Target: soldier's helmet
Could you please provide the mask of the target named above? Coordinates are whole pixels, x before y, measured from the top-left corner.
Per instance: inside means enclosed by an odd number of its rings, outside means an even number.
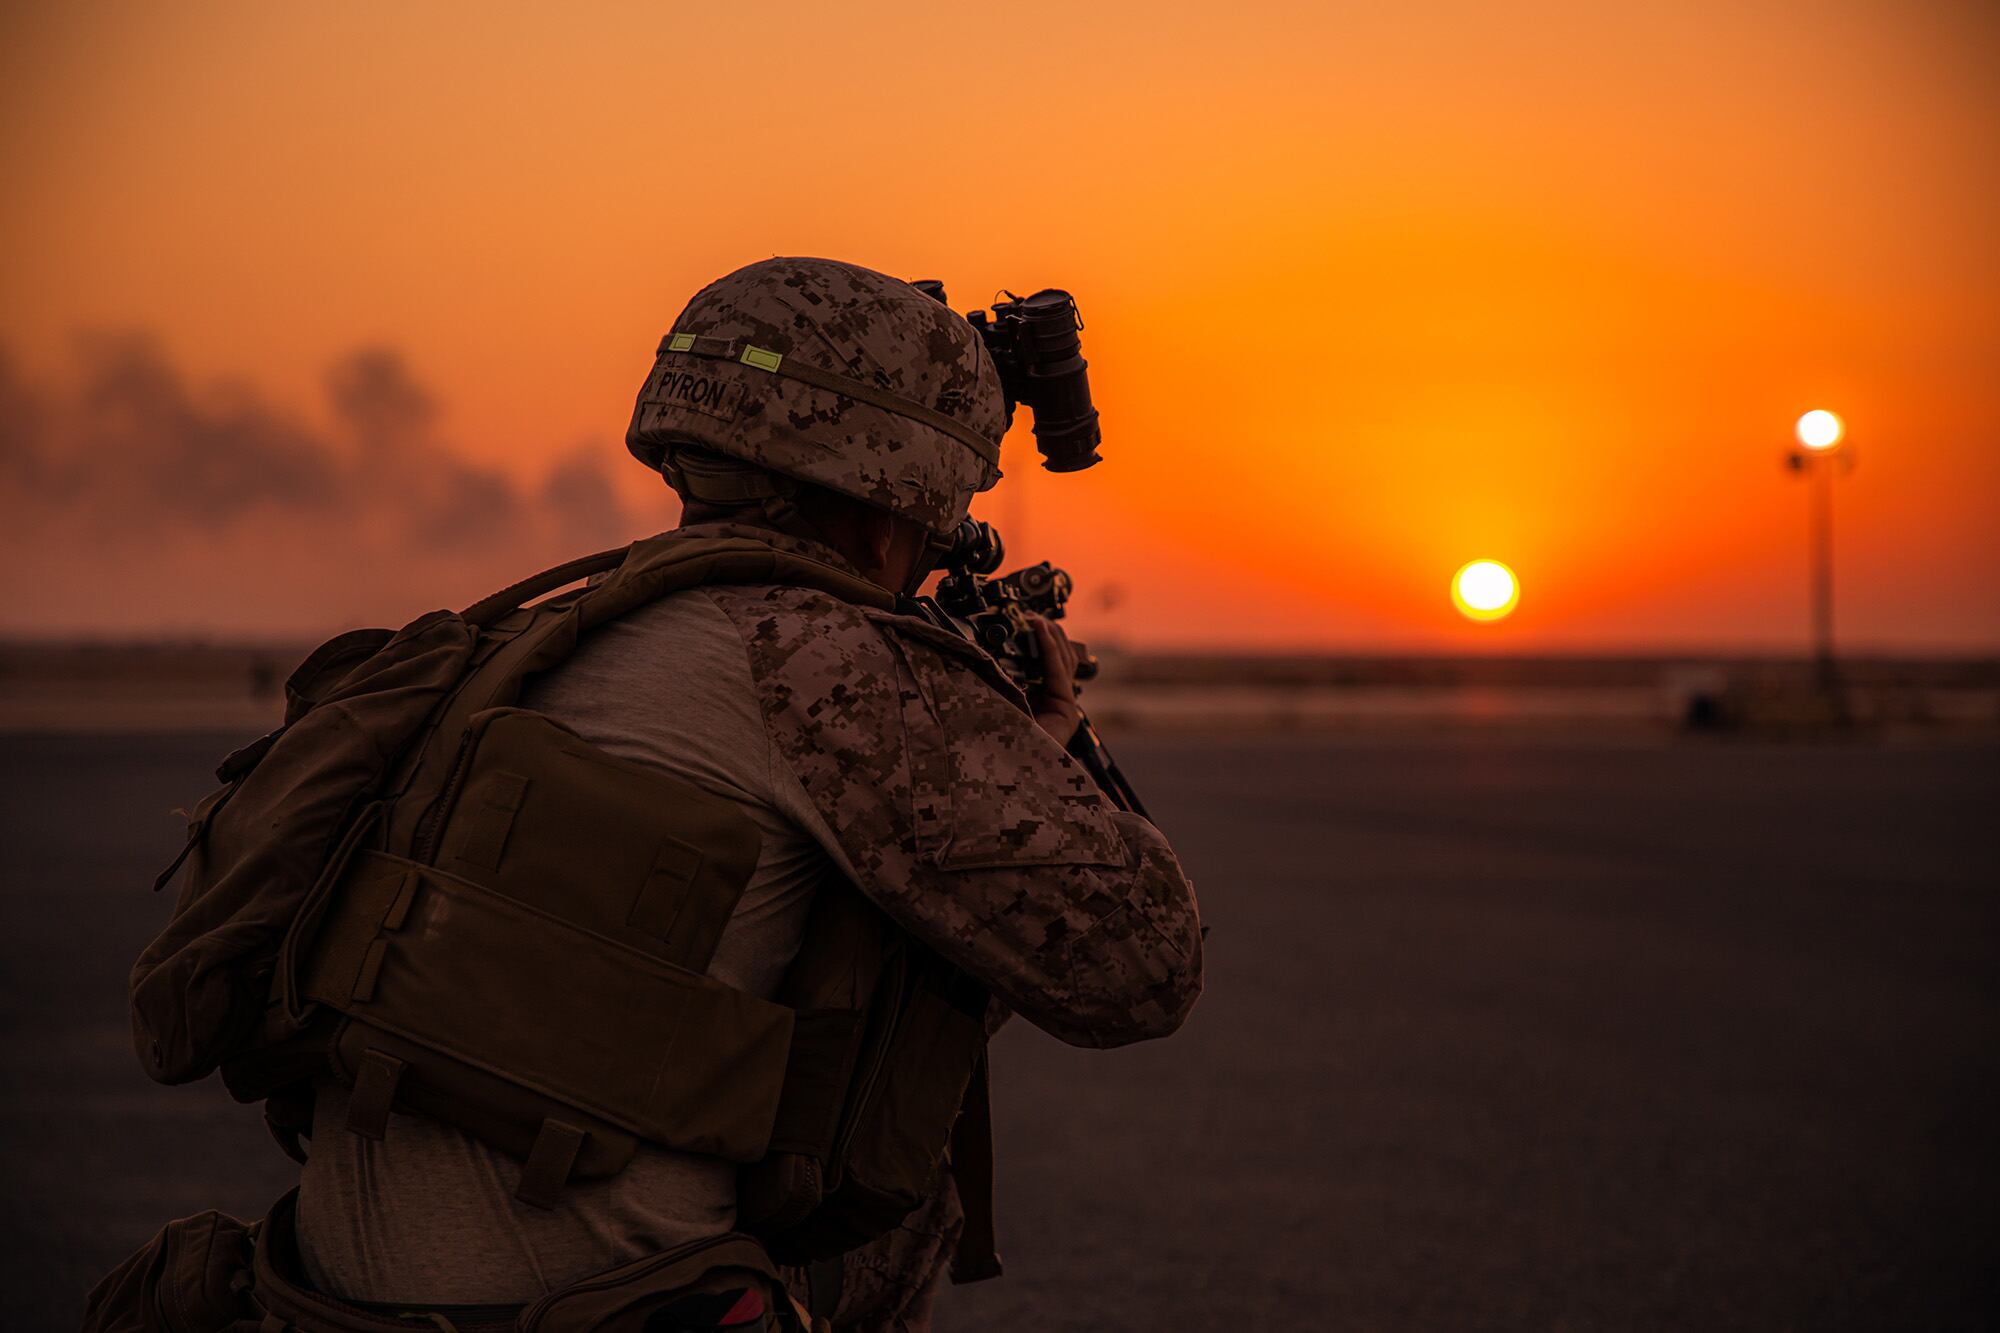
[[[964,318],[907,283],[855,265],[815,258],[777,258],[746,266],[710,284],[692,298],[660,345],[655,365],[642,386],[627,438],[628,449],[646,465],[672,473],[674,451],[692,447],[829,489],[948,533],[965,515],[971,496],[997,482],[999,444],[1010,416],[997,370],[978,333]]]

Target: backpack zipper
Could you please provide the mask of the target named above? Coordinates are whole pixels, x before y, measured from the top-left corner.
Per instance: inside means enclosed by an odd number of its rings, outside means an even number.
[[[431,864],[444,820],[455,800],[468,768],[470,754],[476,734],[482,727],[469,728],[461,739],[443,790],[438,799],[424,816],[413,844],[413,859],[421,864]]]

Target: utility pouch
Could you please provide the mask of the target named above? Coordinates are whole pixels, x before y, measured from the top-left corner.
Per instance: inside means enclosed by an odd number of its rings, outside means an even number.
[[[702,1294],[735,1288],[755,1291],[763,1319],[744,1324],[745,1333],[804,1333],[810,1318],[792,1302],[765,1247],[747,1235],[733,1233],[697,1241],[573,1283],[539,1299],[520,1313],[519,1333],[595,1333],[609,1329],[660,1329],[668,1333],[684,1325],[674,1315]]]
[[[851,1090],[833,1157],[835,1172],[827,1200],[804,1225],[777,1242],[782,1249],[815,1259],[845,1252],[879,1235],[915,1209],[932,1190],[972,1077],[985,1057],[985,989],[912,941],[900,951],[871,1024],[868,1050]]]
[[[784,1117],[769,1156],[739,1172],[739,1227],[762,1238],[780,1263],[805,1264],[843,1254],[893,1227],[929,1196],[970,1081],[984,1056],[986,991],[900,931],[853,888],[828,884],[819,893],[806,932],[808,943],[782,985],[778,998],[806,1009],[866,1004],[865,1020],[854,1033],[848,1073],[828,1086],[837,1100],[813,1108],[814,1116]],[[785,1112],[806,1110],[805,1099],[788,1097]]]
[[[245,1295],[256,1227],[214,1210],[170,1222],[151,1241],[98,1283],[89,1294],[81,1333],[250,1333],[260,1325]]]

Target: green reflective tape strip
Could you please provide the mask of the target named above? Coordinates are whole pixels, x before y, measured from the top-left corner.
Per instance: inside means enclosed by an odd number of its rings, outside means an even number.
[[[769,372],[777,372],[783,359],[781,354],[753,346],[746,346],[740,357],[741,363]]]
[[[670,351],[679,352],[685,352],[692,349],[696,339],[696,334],[675,334],[670,338],[668,346]]]

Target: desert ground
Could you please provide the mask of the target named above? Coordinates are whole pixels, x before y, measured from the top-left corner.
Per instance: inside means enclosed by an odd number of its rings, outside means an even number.
[[[2000,1148],[2000,744],[1943,735],[1896,742],[1698,739],[1569,729],[1111,737],[1195,879],[1210,926],[1206,996],[1174,1039],[1111,1053],[1069,1049],[1016,1022],[994,1056],[1004,1280],[945,1293],[940,1329],[1776,1330],[1985,1328],[2000,1318]],[[73,1329],[87,1285],[172,1216],[214,1206],[255,1216],[293,1176],[258,1121],[213,1084],[169,1091],[147,1081],[130,1052],[122,979],[169,906],[146,888],[177,842],[172,808],[202,794],[211,764],[239,735],[98,733],[1,735],[0,1051],[1,1209],[9,1329]]]

